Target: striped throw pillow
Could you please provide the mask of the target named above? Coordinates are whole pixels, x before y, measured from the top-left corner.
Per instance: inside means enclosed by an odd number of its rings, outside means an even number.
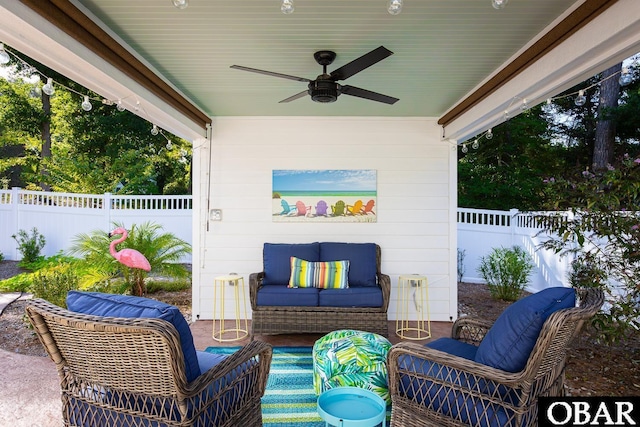
[[[291,257],[291,274],[288,288],[295,288],[314,287],[324,289],[344,289],[348,288],[348,280],[349,261],[312,262],[300,259],[295,257]]]

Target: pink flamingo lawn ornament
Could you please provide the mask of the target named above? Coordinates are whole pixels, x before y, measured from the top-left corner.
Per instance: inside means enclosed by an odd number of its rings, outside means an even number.
[[[120,226],[109,233],[109,237],[116,235],[122,235],[121,237],[111,242],[109,248],[110,254],[122,264],[128,267],[150,271],[151,267],[149,262],[143,254],[134,249],[126,248],[116,252],[116,245],[123,242],[128,236],[128,231]]]

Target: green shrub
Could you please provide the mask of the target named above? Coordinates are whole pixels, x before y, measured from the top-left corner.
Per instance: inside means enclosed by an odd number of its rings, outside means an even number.
[[[516,301],[521,295],[523,290],[529,281],[529,276],[534,266],[530,256],[520,247],[514,246],[511,248],[494,248],[488,256],[481,258],[480,266],[478,268],[478,272],[487,283],[490,293],[493,298],[509,301]]]
[[[2,252],[0,252],[0,262],[2,262],[4,260],[4,256]]]
[[[20,263],[32,263],[36,261],[40,255],[40,251],[45,247],[45,238],[38,231],[35,226],[32,230],[30,236],[25,230],[21,230],[15,235],[11,235],[18,244],[18,249],[22,254],[23,257]]]
[[[71,266],[62,264],[58,268],[45,271],[36,272],[30,289],[35,297],[44,299],[52,303],[61,307],[66,308],[66,298],[68,290],[78,290],[78,277]]]

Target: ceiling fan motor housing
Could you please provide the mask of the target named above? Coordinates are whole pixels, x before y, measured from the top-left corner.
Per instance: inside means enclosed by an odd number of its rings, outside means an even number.
[[[340,85],[335,82],[331,80],[324,80],[319,78],[314,81],[311,81],[308,85],[308,92],[311,97],[313,101],[321,103],[328,103],[335,102],[340,94],[340,90],[339,89]]]

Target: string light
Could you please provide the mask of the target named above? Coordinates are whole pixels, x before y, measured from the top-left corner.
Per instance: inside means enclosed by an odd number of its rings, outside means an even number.
[[[623,67],[620,71],[600,80],[589,86],[572,93],[568,93],[560,96],[546,99],[545,103],[547,107],[551,107],[552,101],[575,96],[574,102],[576,106],[585,106],[587,99],[586,92],[591,89],[599,85],[610,78],[618,76],[620,85],[626,86],[633,82],[633,76],[628,67]],[[525,111],[529,109],[529,103],[527,99],[515,96],[511,101],[507,108],[503,113],[504,120],[510,119],[510,111],[516,102],[520,100],[520,110]],[[479,143],[483,137],[488,140],[493,139],[493,132],[491,127],[486,132],[478,136],[474,141],[471,146],[475,149],[479,147]],[[467,153],[468,149],[465,143],[458,143],[457,146],[460,147],[463,153]],[[636,57],[632,65],[636,67],[638,58]]]
[[[91,111],[93,107],[91,100],[99,102],[107,106],[114,106],[120,113],[126,110],[123,100],[127,97],[115,100],[96,98],[92,98],[58,82],[56,82],[51,78],[46,76],[12,52],[5,49],[3,43],[0,43],[0,64],[5,64],[11,61],[11,56],[21,63],[25,70],[22,74],[29,77],[33,80],[42,78],[46,79],[46,83],[41,88],[36,84],[32,89],[29,96],[40,97],[40,90],[51,97],[56,91],[55,85],[82,97],[81,109],[85,111]],[[166,148],[170,151],[173,147],[172,141],[162,131],[155,123],[151,129],[151,134],[155,136],[160,134],[167,140]],[[136,100],[133,111],[148,115],[139,100]],[[184,4],[189,2],[184,0]]]
[[[55,90],[53,86],[53,82],[52,78],[47,78],[47,83],[42,87],[42,91],[49,96],[53,95],[55,92]]]
[[[2,43],[0,43],[0,64],[4,65],[5,64],[9,63],[10,59],[10,57],[6,50],[4,48],[4,44]]]
[[[576,106],[584,106],[586,103],[586,97],[584,94],[584,90],[580,90],[578,93],[578,96],[576,97],[574,102]]]
[[[493,8],[498,10],[503,9],[504,9],[506,5],[508,2],[508,0],[492,0],[492,4]]]
[[[172,0],[173,5],[177,8],[183,10],[187,8],[188,6],[188,0]]]
[[[281,9],[282,13],[286,14],[290,14],[294,12],[295,8],[294,7],[293,0],[282,0]]]
[[[85,96],[81,106],[83,110],[88,112],[89,111],[92,109],[92,105],[90,101],[88,96]]]
[[[625,86],[629,85],[632,81],[632,77],[627,67],[623,67],[620,75],[619,82],[620,86]]]
[[[403,5],[403,0],[389,0],[387,9],[389,14],[393,15],[397,15],[401,13]]]

